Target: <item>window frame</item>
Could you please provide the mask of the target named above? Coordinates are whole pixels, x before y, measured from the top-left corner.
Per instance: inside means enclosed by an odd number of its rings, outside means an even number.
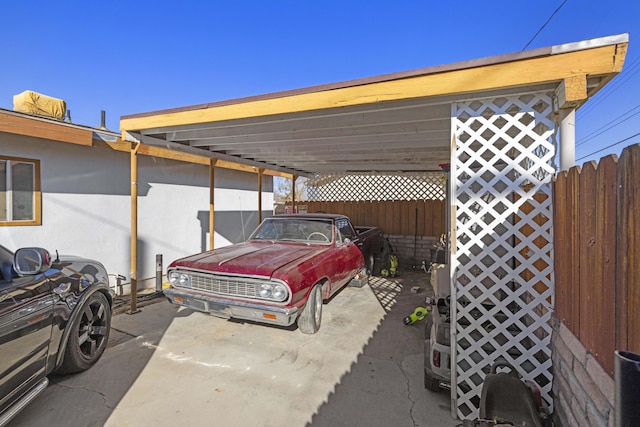
[[[38,226],[42,224],[41,205],[41,185],[40,164],[40,160],[35,159],[0,155],[0,161],[6,161],[7,163],[16,162],[29,163],[33,164],[34,172],[34,188],[33,192],[34,214],[34,218],[29,220],[0,220],[0,227],[5,226]],[[12,203],[12,197],[7,197],[7,202]],[[14,190],[7,188],[8,194]]]

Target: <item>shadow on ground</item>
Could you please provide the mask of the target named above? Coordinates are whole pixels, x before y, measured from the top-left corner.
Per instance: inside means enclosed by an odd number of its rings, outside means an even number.
[[[417,307],[425,305],[425,297],[434,295],[424,272],[407,271],[394,278],[372,277],[369,287],[344,289],[324,306],[322,328],[316,335],[306,335],[290,328],[276,328],[249,322],[230,322],[174,306],[161,299],[134,315],[121,313],[113,317],[110,345],[100,361],[90,370],[76,375],[53,376],[46,391],[13,421],[12,426],[96,426],[155,425],[318,426],[454,426],[458,423],[450,415],[450,398],[447,392],[433,393],[425,389],[423,383],[423,352],[424,320],[406,326],[402,320]]]
[[[410,271],[393,278],[371,277],[370,286],[386,313],[384,318],[365,347],[350,371],[343,376],[328,399],[318,410],[307,427],[368,425],[373,426],[455,426],[458,422],[451,417],[449,392],[432,393],[424,388],[423,375],[423,360],[424,320],[406,326],[403,320],[419,306],[424,306],[426,297],[434,295],[427,276],[421,271]]]
[[[10,427],[41,425],[75,427],[103,426],[121,400],[126,394],[142,372],[153,355],[156,346],[174,319],[180,316],[189,315],[188,311],[178,312],[177,308],[168,307],[170,311],[158,312],[152,319],[146,318],[147,322],[152,321],[154,325],[152,333],[147,332],[148,326],[140,324],[141,316],[137,313],[132,315],[124,314],[124,310],[119,310],[119,314],[113,316],[108,347],[100,360],[89,370],[75,374],[49,376],[50,384],[40,396],[12,420]],[[165,300],[159,298],[151,303],[159,302]],[[132,419],[132,425],[137,425]]]

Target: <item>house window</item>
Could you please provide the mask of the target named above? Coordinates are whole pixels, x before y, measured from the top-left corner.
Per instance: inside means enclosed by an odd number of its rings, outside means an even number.
[[[41,225],[40,176],[40,165],[39,160],[17,158],[0,156],[0,226],[25,225]]]

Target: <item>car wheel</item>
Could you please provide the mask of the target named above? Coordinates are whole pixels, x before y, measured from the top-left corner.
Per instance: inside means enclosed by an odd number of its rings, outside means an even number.
[[[309,295],[307,302],[298,319],[298,326],[300,331],[305,334],[314,334],[319,330],[321,322],[323,301],[322,298],[322,289],[321,285],[315,285]]]
[[[426,368],[425,367],[424,374],[424,384],[425,388],[433,392],[437,392],[441,391],[441,389],[439,385],[439,380],[438,380],[432,376],[431,372]]]
[[[367,272],[370,277],[373,274],[375,261],[375,257],[372,255],[369,256],[369,257],[367,269],[368,270]]]
[[[111,316],[111,307],[106,297],[100,292],[95,292],[80,309],[72,324],[67,326],[71,328],[65,351],[63,363],[58,371],[62,373],[70,373],[82,371],[87,369],[97,362],[103,353],[107,345],[110,330]]]

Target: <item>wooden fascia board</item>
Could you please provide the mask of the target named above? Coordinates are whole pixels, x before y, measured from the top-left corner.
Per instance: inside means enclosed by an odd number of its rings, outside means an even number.
[[[59,142],[69,143],[87,146],[91,146],[93,142],[93,131],[82,129],[46,121],[35,118],[26,117],[0,112],[0,131],[8,133],[44,139]]]
[[[137,131],[159,127],[176,126],[262,116],[341,107],[412,98],[462,94],[562,81],[573,76],[605,75],[618,72],[621,68],[627,43],[621,43],[601,47],[555,54],[478,67],[462,69],[413,77],[330,90],[220,106],[140,117],[122,118],[121,123],[121,131]]]
[[[160,147],[140,144],[137,153],[143,155],[197,164],[210,166],[211,157],[200,156]],[[254,173],[258,173],[258,168],[251,166],[217,159],[215,163],[216,167]],[[115,150],[123,152],[130,152],[132,143],[124,141],[116,142],[105,142],[99,145],[105,145]],[[266,175],[290,178],[291,174],[266,169],[262,172]]]
[[[621,43],[616,45],[614,53],[611,71],[605,74],[598,75],[597,73],[592,73],[588,76],[585,74],[577,74],[564,78],[559,86],[556,90],[557,100],[557,107],[561,109],[577,109],[615,77],[622,69],[626,55],[628,43]],[[597,86],[589,88],[587,83],[588,77],[599,78]]]

